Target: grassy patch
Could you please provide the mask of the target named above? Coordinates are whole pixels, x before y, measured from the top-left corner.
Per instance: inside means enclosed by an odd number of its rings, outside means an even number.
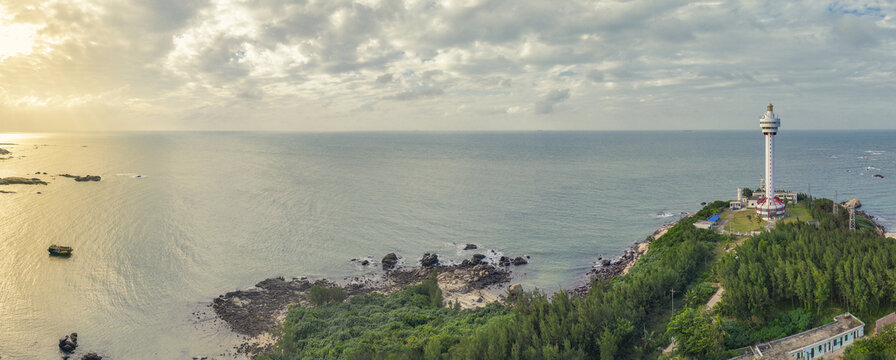
[[[815,220],[811,215],[808,209],[805,207],[803,203],[797,204],[791,203],[787,205],[786,218],[782,219],[779,223],[795,223],[800,222],[804,223],[808,221],[811,221]]]
[[[752,209],[747,209],[734,212],[726,226],[725,224],[725,230],[733,232],[748,232],[760,229],[766,225],[766,221],[762,220],[757,223],[758,214]]]

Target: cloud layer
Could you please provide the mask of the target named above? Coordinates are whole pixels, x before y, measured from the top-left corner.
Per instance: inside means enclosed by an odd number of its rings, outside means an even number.
[[[883,2],[796,2],[552,1],[483,0],[415,1],[164,0],[160,1],[56,0],[40,2],[15,0],[0,4],[0,131],[117,130],[146,129],[369,130],[625,129],[751,129],[769,100],[777,104],[786,128],[891,128],[892,99],[895,95],[896,25],[893,6]]]

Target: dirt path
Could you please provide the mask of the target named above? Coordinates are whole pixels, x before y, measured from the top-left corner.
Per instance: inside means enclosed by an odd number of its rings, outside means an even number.
[[[709,300],[706,305],[704,309],[704,311],[710,311],[721,299],[721,297],[725,290],[720,285],[718,289]]]

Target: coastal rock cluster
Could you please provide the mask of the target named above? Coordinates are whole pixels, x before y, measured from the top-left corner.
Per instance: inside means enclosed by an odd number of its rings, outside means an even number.
[[[78,346],[78,334],[74,332],[69,335],[63,336],[65,337],[59,339],[58,346],[63,353],[62,360],[69,360],[72,354],[74,353]],[[102,356],[101,356],[94,352],[89,352],[81,357],[81,360],[102,360]]]
[[[383,267],[386,271],[364,279],[356,278],[344,286],[346,293],[352,296],[374,292],[389,293],[408,285],[417,284],[434,275],[446,300],[459,298],[463,296],[473,297],[472,302],[484,302],[481,293],[484,289],[511,281],[510,271],[503,267],[484,262],[485,255],[477,254],[460,264],[441,266],[437,254],[425,254],[420,260],[421,267],[407,268],[397,266],[399,256],[393,252],[383,257]],[[309,291],[315,285],[330,287],[338,286],[328,280],[309,281],[305,278],[295,278],[288,280],[282,277],[263,280],[250,289],[233,291],[219,296],[210,305],[218,317],[225,321],[235,332],[254,337],[274,330],[287,312],[290,305],[310,306]],[[255,348],[248,345],[241,348],[248,351]],[[514,263],[508,258],[509,264]]]
[[[282,277],[277,277],[264,280],[256,284],[253,288],[229,292],[214,299],[212,307],[218,316],[229,324],[234,331],[251,336],[255,336],[273,329],[276,325],[276,319],[290,304],[307,302],[306,292],[314,285],[333,286],[330,282],[323,280],[312,282],[305,279],[295,278],[291,280],[286,280]]]

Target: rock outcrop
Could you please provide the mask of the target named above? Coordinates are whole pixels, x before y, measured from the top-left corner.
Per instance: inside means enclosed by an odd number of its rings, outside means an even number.
[[[473,265],[477,265],[481,263],[486,256],[482,254],[475,254],[472,256],[471,263]]]
[[[282,277],[267,279],[256,284],[254,288],[229,292],[214,299],[212,307],[216,314],[230,325],[234,331],[243,334],[254,336],[270,331],[276,327],[277,316],[284,312],[290,304],[307,301],[305,292],[315,285],[331,287],[333,284],[325,280],[313,282],[303,279],[286,280]]]
[[[384,270],[390,270],[394,269],[398,261],[398,256],[394,253],[390,253],[386,255],[385,255],[381,262],[383,271]]]
[[[421,266],[425,268],[438,266],[439,264],[439,259],[437,255],[438,254],[431,254],[427,253],[425,254],[424,254],[420,261]]]
[[[848,208],[853,207],[853,208],[857,208],[861,207],[861,202],[857,199],[852,199],[845,202],[841,203],[844,207]]]

